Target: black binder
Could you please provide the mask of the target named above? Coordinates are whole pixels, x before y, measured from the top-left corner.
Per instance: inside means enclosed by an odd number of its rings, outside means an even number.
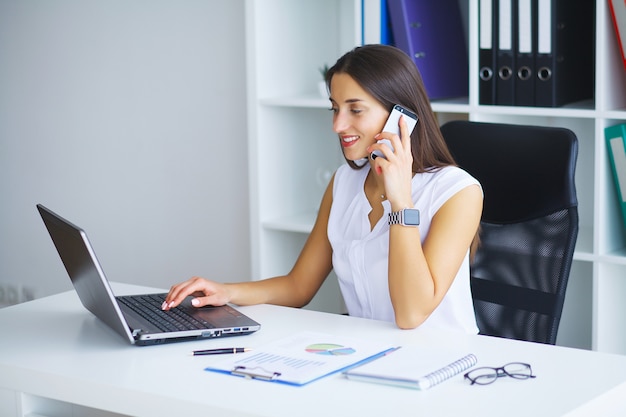
[[[513,17],[516,15],[515,0],[498,0],[497,20],[498,24],[498,35],[496,59],[497,68],[496,89],[496,104],[501,105],[515,105],[515,58],[514,47],[517,35],[516,30],[516,19]]]
[[[535,83],[535,105],[543,107],[558,107],[573,102],[594,98],[595,26],[595,0],[538,0],[537,13],[537,50],[535,63],[537,71]]]
[[[537,0],[517,0],[517,10],[516,17],[517,21],[516,57],[515,55],[516,70],[514,75],[515,79],[515,106],[533,106],[535,101],[534,95],[535,73],[535,61],[537,22],[536,18]]]
[[[387,0],[394,42],[395,46],[401,49],[411,57],[420,71],[428,94],[431,99],[438,99],[467,96],[469,84],[467,46],[458,0]]]
[[[479,104],[488,105],[496,104],[496,58],[497,25],[496,15],[497,11],[498,0],[480,0],[479,13],[479,53],[478,57],[479,61]]]

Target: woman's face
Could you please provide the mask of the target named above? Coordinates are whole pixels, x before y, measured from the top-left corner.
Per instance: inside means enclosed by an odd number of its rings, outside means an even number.
[[[330,98],[333,112],[333,130],[338,134],[345,158],[354,161],[370,156],[366,149],[371,145],[376,142],[375,135],[380,133],[389,114],[385,107],[359,85],[350,75],[343,73],[337,73],[331,79],[330,88],[331,94]]]

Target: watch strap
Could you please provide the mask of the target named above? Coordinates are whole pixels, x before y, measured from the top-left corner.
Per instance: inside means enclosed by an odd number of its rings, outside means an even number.
[[[393,211],[395,212],[390,212],[388,215],[388,224],[390,225],[394,225],[398,224],[403,225],[403,211]]]
[[[404,209],[399,211],[393,211],[388,214],[388,223],[391,227],[391,225],[397,225],[395,224],[406,226],[418,226],[420,222],[419,220],[420,214],[418,209]],[[411,211],[410,215],[411,214],[416,214],[408,217],[413,220],[407,224],[405,213],[407,211]]]

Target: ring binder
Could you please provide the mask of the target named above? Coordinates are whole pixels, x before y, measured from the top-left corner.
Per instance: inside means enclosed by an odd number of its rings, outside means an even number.
[[[617,43],[618,43],[625,70],[626,68],[626,2],[622,0],[609,0],[608,2],[611,16],[615,30]]]
[[[516,72],[515,67],[515,58],[514,47],[517,35],[516,30],[517,23],[513,16],[516,11],[513,7],[513,0],[499,0],[497,13],[498,35],[496,58],[497,71],[496,88],[496,105],[515,105],[515,78],[513,77]]]
[[[230,373],[237,376],[242,376],[249,379],[260,379],[270,381],[274,380],[282,375],[280,372],[272,372],[260,367],[248,368],[244,366],[236,366]],[[256,371],[260,369],[262,371]]]
[[[496,76],[495,72],[496,64],[496,54],[497,24],[496,14],[498,4],[496,0],[480,0],[479,27],[479,94],[479,104],[490,105],[496,104]]]
[[[614,126],[605,127],[605,136],[609,159],[613,176],[615,187],[623,222],[623,227],[626,227],[626,123],[622,123]]]
[[[418,1],[402,0],[388,0],[387,4],[394,42],[394,45],[409,55],[420,71],[428,94],[431,100],[468,96],[469,75],[467,49],[460,8],[457,0],[440,0],[436,1],[422,0]]]
[[[534,106],[535,99],[534,96],[535,70],[536,28],[536,0],[518,0],[516,12],[513,17],[517,20],[517,39],[515,51],[516,55],[515,59],[517,70],[515,84],[515,106]]]
[[[537,68],[535,82],[535,106],[542,107],[557,107],[577,101],[593,99],[594,95],[594,66],[595,2],[587,0],[537,0],[537,48],[535,52],[535,64]]]

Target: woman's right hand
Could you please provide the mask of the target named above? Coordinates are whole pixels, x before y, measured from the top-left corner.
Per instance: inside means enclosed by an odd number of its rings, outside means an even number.
[[[202,307],[208,305],[218,306],[227,304],[230,300],[230,295],[226,285],[222,284],[199,277],[194,277],[186,281],[172,286],[162,306],[162,310],[168,310],[177,306],[188,296],[194,296],[191,302],[194,307]]]

